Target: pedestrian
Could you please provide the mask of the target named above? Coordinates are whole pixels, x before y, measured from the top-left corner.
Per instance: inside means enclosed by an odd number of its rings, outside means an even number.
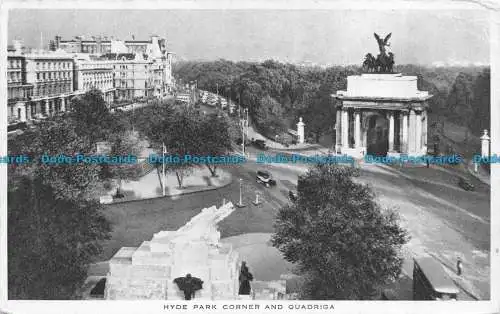
[[[253,275],[250,273],[245,261],[243,261],[242,264],[240,271],[239,278],[239,284],[240,282],[239,291],[239,295],[250,295],[251,287],[250,288],[250,283],[253,279]]]
[[[457,275],[461,276],[460,275],[462,274],[463,270],[462,262],[460,257],[458,257],[456,266],[457,268]]]
[[[174,281],[178,286],[180,290],[184,293],[185,300],[190,300],[195,297],[195,292],[202,289],[203,282],[200,278],[192,277],[189,273],[184,277],[180,277],[175,279]]]

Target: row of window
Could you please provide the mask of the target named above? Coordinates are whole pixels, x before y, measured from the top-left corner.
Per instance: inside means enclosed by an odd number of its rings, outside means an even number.
[[[22,73],[20,72],[8,72],[8,81],[9,83],[13,81],[21,81],[22,79]]]
[[[94,72],[92,73],[84,73],[83,72],[82,77],[86,78],[87,77],[92,77],[97,76],[101,77],[105,76],[106,77],[110,77],[110,78],[112,77],[112,73],[104,73],[98,72]]]
[[[33,95],[36,96],[42,96],[59,94],[72,92],[71,84],[67,84],[61,85],[63,84],[56,84],[58,85],[47,86],[35,87],[34,90]]]
[[[46,72],[42,73],[37,73],[37,80],[44,79],[42,80],[49,79],[71,79],[72,75],[71,76],[71,72]]]
[[[39,70],[45,70],[50,69],[48,70],[55,69],[71,69],[71,62],[65,62],[60,61],[56,62],[37,62],[36,65],[36,69]]]
[[[129,69],[128,65],[119,65],[119,69],[122,70],[127,70]],[[116,71],[117,67],[116,64],[115,66],[114,64],[113,69],[115,69]],[[144,68],[147,69],[148,69],[148,65],[144,65]],[[134,68],[132,65],[132,69]]]
[[[31,96],[32,94],[32,89],[28,89],[21,87],[10,87],[12,88],[8,88],[8,99],[19,98],[26,98]]]
[[[21,68],[22,66],[22,61],[20,60],[9,60],[9,69],[17,68]]]
[[[109,82],[106,83],[108,84],[104,83],[84,83],[83,86],[83,90],[89,90],[93,88],[104,89],[102,88],[108,89],[113,87],[111,83]]]

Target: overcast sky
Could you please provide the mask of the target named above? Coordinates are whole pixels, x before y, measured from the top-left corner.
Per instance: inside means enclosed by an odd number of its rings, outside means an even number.
[[[262,60],[270,58],[292,62],[311,62],[319,64],[335,64],[360,63],[366,52],[379,53],[373,32],[385,35],[392,31],[391,50],[395,53],[396,63],[408,63],[431,64],[436,62],[483,63],[489,64],[489,27],[488,12],[467,10],[457,11],[444,10],[380,11],[336,11],[232,10],[168,10],[145,11],[122,10],[12,10],[9,14],[9,42],[15,38],[23,39],[28,46],[39,47],[42,32],[45,44],[57,34],[68,40],[76,35],[106,35],[129,40],[133,34],[136,39],[147,39],[154,33],[167,38],[168,49],[186,59],[197,59]]]

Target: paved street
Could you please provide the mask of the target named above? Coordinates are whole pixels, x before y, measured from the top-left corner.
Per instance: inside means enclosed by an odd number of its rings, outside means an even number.
[[[478,187],[477,192],[465,192],[451,184],[447,184],[440,178],[433,184],[406,172],[402,174],[397,168],[375,165],[362,165],[361,176],[355,180],[370,184],[377,193],[379,202],[383,207],[396,209],[401,215],[403,225],[409,230],[412,238],[406,249],[407,254],[404,269],[405,273],[411,276],[412,265],[411,256],[428,254],[438,259],[456,282],[474,295],[484,299],[489,298],[489,189],[475,182]],[[224,200],[239,203],[240,177],[242,180],[242,201],[247,206],[237,210],[220,224],[222,238],[248,233],[271,233],[275,214],[279,208],[288,202],[287,193],[297,182],[297,176],[307,170],[307,166],[302,164],[258,164],[251,160],[243,165],[224,167],[233,175],[233,183],[220,189],[170,198],[164,198],[113,205],[109,205],[107,212],[114,225],[113,238],[105,245],[105,251],[98,260],[108,260],[121,246],[137,246],[143,241],[150,239],[154,233],[164,229],[172,230],[180,227],[204,207],[215,205],[220,206]],[[270,171],[277,182],[276,187],[267,188],[256,181],[255,173],[261,168]],[[453,271],[457,256],[462,258],[465,270],[462,278],[458,278]],[[258,205],[252,204],[256,197],[257,191],[262,204]]]

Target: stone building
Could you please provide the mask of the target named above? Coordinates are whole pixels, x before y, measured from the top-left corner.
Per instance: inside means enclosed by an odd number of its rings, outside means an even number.
[[[26,58],[20,54],[16,54],[16,48],[12,47],[8,49],[7,66],[7,80],[8,102],[8,123],[25,122],[29,119],[27,104],[33,92],[33,85],[26,82]]]
[[[19,54],[18,50],[14,48],[9,51],[8,58],[8,92],[9,122],[20,121],[24,122],[35,118],[39,118],[49,116],[64,111],[69,98],[73,95],[73,61],[72,56],[65,53],[45,52],[39,52],[24,54]]]
[[[336,152],[340,154],[346,154],[356,158],[360,158],[367,154],[396,156],[401,155],[419,156],[427,154],[427,115],[428,101],[432,96],[425,91],[417,90],[417,76],[404,76],[400,74],[363,74],[350,76],[347,80],[347,90],[338,92],[332,96],[337,99],[336,134]]]
[[[126,54],[111,54],[106,56],[113,66],[114,77],[115,97],[116,100],[132,100],[138,97],[146,97],[154,95],[152,61],[145,59],[142,54],[136,54],[128,53]]]
[[[88,56],[75,57],[74,74],[74,83],[76,94],[82,94],[92,89],[99,89],[103,94],[104,100],[110,105],[114,100],[114,94],[115,90],[114,85],[114,78],[113,63],[105,60],[97,60],[93,59]]]

